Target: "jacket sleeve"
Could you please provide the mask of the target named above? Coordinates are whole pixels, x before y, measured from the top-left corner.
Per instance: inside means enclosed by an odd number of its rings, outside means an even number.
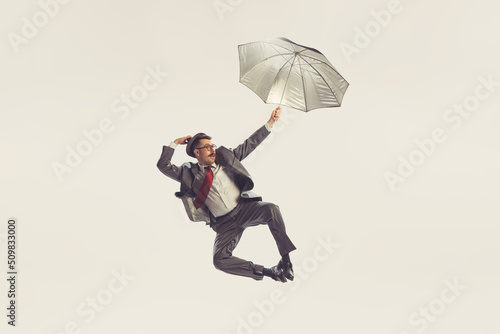
[[[257,146],[261,144],[264,139],[271,133],[264,125],[256,131],[247,139],[241,144],[234,149],[232,151],[236,158],[241,161],[249,155]]]
[[[169,177],[181,183],[181,175],[182,169],[177,166],[171,163],[171,160],[174,153],[175,149],[168,146],[163,146],[163,150],[160,158],[157,164],[158,169],[164,174]]]

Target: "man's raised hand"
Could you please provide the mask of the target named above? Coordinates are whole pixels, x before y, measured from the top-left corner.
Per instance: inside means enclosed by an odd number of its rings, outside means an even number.
[[[279,120],[281,111],[281,109],[279,106],[273,110],[270,118],[268,122],[269,126],[273,126],[275,122]]]
[[[191,134],[186,136],[182,137],[174,140],[174,143],[178,145],[181,144],[179,145],[184,145],[188,143],[190,138],[192,138]]]

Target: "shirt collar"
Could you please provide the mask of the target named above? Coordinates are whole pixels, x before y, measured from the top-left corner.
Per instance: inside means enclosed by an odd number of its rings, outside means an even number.
[[[200,171],[204,171],[204,168],[206,167],[202,166],[198,161],[197,165],[198,164]],[[217,165],[215,162],[211,165],[212,167],[212,169],[214,169],[218,166]]]

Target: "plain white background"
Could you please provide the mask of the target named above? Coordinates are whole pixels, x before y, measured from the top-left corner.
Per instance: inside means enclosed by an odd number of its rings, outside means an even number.
[[[226,1],[119,1],[73,0],[64,5],[16,49],[11,41],[14,33],[21,37],[24,23],[42,10],[38,1],[1,2],[0,153],[1,263],[6,263],[6,219],[16,216],[19,226],[18,258],[19,262],[18,328],[9,328],[3,306],[1,332],[34,333],[296,333],[311,332],[352,333],[494,333],[500,330],[497,320],[500,273],[498,268],[499,132],[500,77],[499,6],[492,1],[401,1],[394,12],[380,25],[375,19],[392,1]],[[291,256],[296,267],[304,272],[300,282],[281,284],[268,279],[260,282],[221,273],[212,266],[213,231],[201,223],[188,222],[180,201],[172,195],[179,187],[155,168],[163,146],[183,135],[208,132],[216,144],[235,147],[268,120],[274,105],[267,105],[239,82],[238,44],[281,36],[320,50],[350,83],[342,107],[301,112],[286,108],[270,139],[244,163],[256,182],[255,191],[280,206],[289,234],[298,248]],[[275,265],[280,257],[268,229],[264,225],[246,231],[234,254],[268,266]],[[59,180],[52,164],[66,164],[67,153],[87,139],[83,133],[97,128],[103,119],[109,119],[113,126],[82,160]],[[149,68],[169,73],[127,114],[113,112],[113,103],[142,84]],[[453,106],[473,101],[476,89],[487,95],[459,125],[443,118]],[[401,157],[408,160],[411,155],[421,163],[391,191],[385,173],[397,173]],[[428,140],[436,128],[441,128],[447,140],[436,145],[429,156],[418,155],[416,141]],[[322,239],[339,243],[334,253],[318,252]],[[182,148],[175,152],[173,161],[178,164],[190,160]],[[456,297],[444,282],[458,282],[462,289]],[[129,277],[122,286],[113,276],[123,270]],[[2,305],[6,305],[7,281],[1,280]],[[495,82],[490,91],[481,86],[481,78]],[[279,303],[271,302],[271,294],[280,295]],[[347,56],[346,44],[357,50]],[[97,312],[87,303],[95,298]],[[360,37],[367,28],[371,36]],[[226,11],[213,7],[222,3]]]

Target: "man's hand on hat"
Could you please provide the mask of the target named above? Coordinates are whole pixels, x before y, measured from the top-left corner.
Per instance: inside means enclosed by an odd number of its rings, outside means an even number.
[[[187,144],[192,137],[191,135],[187,135],[187,136],[182,137],[174,140],[174,143],[178,145],[183,145]]]

